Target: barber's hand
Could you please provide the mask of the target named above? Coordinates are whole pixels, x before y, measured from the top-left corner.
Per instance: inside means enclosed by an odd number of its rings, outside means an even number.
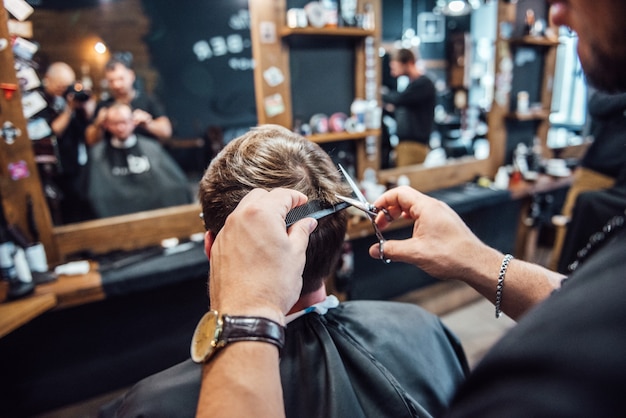
[[[153,118],[151,114],[141,109],[134,109],[133,112],[133,121],[135,124],[135,126],[142,125],[146,125],[151,122]]]
[[[267,317],[284,324],[284,316],[295,303],[299,297],[302,286],[302,274],[305,262],[305,254],[311,232],[316,228],[318,222],[311,218],[306,218],[294,224],[287,230],[285,224],[286,213],[292,208],[306,203],[306,196],[296,191],[278,188],[271,191],[259,189],[252,190],[240,203],[227,219],[223,228],[218,234],[211,248],[210,259],[210,277],[209,281],[211,308],[232,315],[250,315]]]
[[[386,208],[395,220],[401,217],[415,220],[412,237],[405,240],[389,240],[384,243],[384,256],[394,261],[410,263],[439,279],[457,279],[462,280],[489,265],[496,265],[500,262],[501,254],[483,243],[476,237],[457,214],[447,204],[427,196],[408,186],[400,186],[387,191],[372,203],[377,207]],[[374,244],[369,251],[370,255],[376,259],[379,255],[379,244]],[[383,229],[388,223],[384,216],[379,216],[376,223]]]
[[[107,118],[108,108],[104,107],[100,108],[96,116],[94,123],[94,125],[100,128],[103,128]]]

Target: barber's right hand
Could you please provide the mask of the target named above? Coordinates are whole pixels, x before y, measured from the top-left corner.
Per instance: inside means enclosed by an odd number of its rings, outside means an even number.
[[[297,222],[287,230],[285,224],[286,213],[292,208],[306,203],[306,196],[296,191],[278,188],[270,191],[255,189],[245,196],[233,212],[229,215],[223,228],[216,236],[210,251],[210,290],[211,308],[232,315],[246,315],[263,316],[284,323],[284,316],[295,303],[299,297],[302,286],[302,274],[306,258],[305,254],[310,235],[317,226],[317,221],[311,218],[306,218]]]
[[[436,278],[464,280],[477,274],[487,266],[499,265],[502,255],[479,240],[456,213],[445,203],[427,196],[408,186],[401,186],[389,190],[372,203],[377,207],[387,209],[393,219],[408,218],[415,221],[411,238],[404,240],[390,240],[385,242],[383,248],[385,257],[395,261],[413,264]],[[379,247],[378,243],[369,248],[370,255],[376,259],[379,255]],[[377,220],[378,225],[383,228],[389,223],[384,216],[379,216]]]

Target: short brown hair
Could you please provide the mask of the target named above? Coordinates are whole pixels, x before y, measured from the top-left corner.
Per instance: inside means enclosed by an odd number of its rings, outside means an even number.
[[[251,130],[227,144],[211,163],[200,182],[199,195],[206,229],[216,234],[221,230],[227,217],[250,190],[260,187],[268,190],[279,187],[294,189],[304,193],[311,200],[316,199],[330,203],[338,203],[335,193],[346,194],[346,187],[338,170],[327,153],[316,144],[282,127],[275,125],[262,125]],[[317,228],[310,237],[303,277],[303,294],[317,290],[336,267],[346,230],[347,216],[343,211],[320,220]]]
[[[392,53],[390,59],[393,61],[397,61],[403,64],[411,63],[415,63],[416,61],[416,55],[409,49],[403,49],[405,48],[397,50],[396,51]]]

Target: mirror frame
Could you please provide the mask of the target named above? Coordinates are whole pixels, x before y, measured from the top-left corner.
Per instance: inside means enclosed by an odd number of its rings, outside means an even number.
[[[200,218],[201,206],[196,203],[142,212],[53,227],[52,234],[59,260],[64,260],[70,255],[88,251],[95,253],[104,253],[115,250],[131,250],[160,244],[163,239],[172,237],[181,238],[188,238],[195,233],[204,233],[204,228]]]

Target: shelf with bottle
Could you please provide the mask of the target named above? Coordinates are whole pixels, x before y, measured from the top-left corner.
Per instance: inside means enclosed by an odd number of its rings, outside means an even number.
[[[303,27],[293,28],[285,26],[280,29],[280,36],[283,38],[287,38],[293,36],[339,36],[360,38],[370,36],[374,36],[375,32],[374,30],[359,28],[361,27],[325,27],[321,28],[311,27]]]
[[[532,108],[526,112],[521,112],[517,111],[506,114],[505,117],[510,120],[525,121],[544,121],[549,120],[550,113],[549,109],[539,108],[534,109]]]
[[[527,35],[517,38],[513,38],[508,40],[509,43],[514,46],[534,46],[555,47],[560,44],[559,40],[555,37],[543,36],[538,36]]]
[[[381,133],[380,129],[368,129],[361,132],[335,132],[320,134],[314,134],[306,136],[306,138],[313,142],[318,143],[324,143],[338,141],[352,140],[357,141],[361,140],[366,137],[371,136],[379,136]]]

